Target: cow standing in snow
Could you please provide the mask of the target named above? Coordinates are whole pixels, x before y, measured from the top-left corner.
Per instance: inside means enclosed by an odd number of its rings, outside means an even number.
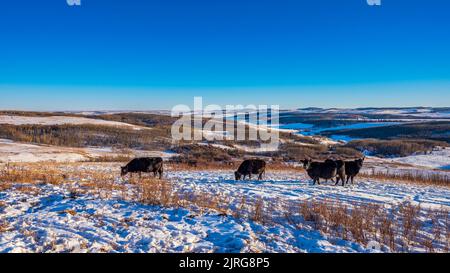
[[[235,173],[235,178],[236,180],[240,180],[241,178],[245,180],[246,175],[247,176],[251,179],[252,174],[258,175],[258,180],[262,180],[262,177],[265,173],[266,166],[266,162],[262,160],[257,159],[253,159],[251,160],[246,160],[240,165],[238,169]]]
[[[345,161],[345,170],[346,180],[345,184],[348,184],[350,178],[351,181],[351,183],[352,185],[354,181],[354,177],[356,177],[359,173],[363,165],[363,163],[365,159],[365,157],[352,161]],[[339,182],[339,177],[336,182],[336,186]],[[342,180],[342,185],[344,185],[344,180]]]
[[[125,167],[121,167],[121,175],[124,176],[129,173],[132,175],[134,173],[139,173],[139,177],[141,177],[142,172],[148,173],[153,172],[153,173],[155,177],[156,177],[158,173],[161,180],[163,173],[163,159],[160,157],[146,157],[144,158],[138,158],[134,159],[128,163]]]
[[[320,185],[320,179],[331,180],[333,181],[333,178],[337,177],[341,179],[345,179],[345,162],[341,160],[336,160],[328,159],[324,162],[314,162],[310,159],[306,159],[301,161],[304,167],[311,179],[313,180],[315,186],[316,182]]]

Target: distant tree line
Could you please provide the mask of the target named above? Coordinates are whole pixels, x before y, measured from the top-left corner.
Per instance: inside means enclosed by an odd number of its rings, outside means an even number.
[[[447,142],[423,139],[400,139],[390,140],[368,139],[362,140],[355,140],[348,143],[346,147],[352,148],[362,152],[366,151],[373,155],[384,157],[401,157],[408,156],[414,154],[422,154],[429,153],[437,147],[445,147],[449,146]]]
[[[56,125],[52,126],[38,125],[0,125],[0,137],[17,141],[51,145],[75,147],[84,147],[88,146],[105,147],[124,148],[154,150],[163,150],[169,147],[171,143],[166,130],[157,128],[137,130],[127,128],[93,125]]]

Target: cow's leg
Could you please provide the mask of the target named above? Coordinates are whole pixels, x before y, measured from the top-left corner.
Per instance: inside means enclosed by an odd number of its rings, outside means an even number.
[[[340,177],[337,177],[336,180],[335,186],[339,183],[340,179]]]
[[[142,176],[142,172],[139,172],[139,177],[141,180]]]
[[[261,181],[262,179],[263,172],[262,174],[262,171],[259,175],[258,180]]]
[[[346,183],[347,184],[348,184],[350,177],[351,176],[347,176]]]
[[[253,179],[251,178],[251,174],[249,174],[249,180]]]
[[[354,176],[351,176],[351,183],[353,186],[354,182]]]
[[[163,168],[162,167],[159,171],[159,179],[162,179],[163,172]]]

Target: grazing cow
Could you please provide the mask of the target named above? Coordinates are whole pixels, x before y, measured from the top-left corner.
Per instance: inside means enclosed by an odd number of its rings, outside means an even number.
[[[265,175],[266,162],[262,160],[256,159],[252,159],[254,160],[246,160],[243,162],[235,173],[235,179],[240,181],[241,177],[244,181],[246,176],[250,176],[249,177],[250,180],[252,174],[258,175],[258,180],[262,180],[262,177],[264,173]]]
[[[363,165],[363,163],[365,159],[365,157],[352,161],[345,161],[345,168],[346,180],[345,184],[348,184],[349,180],[350,178],[351,180],[352,185],[354,181],[354,177],[358,175]],[[336,186],[339,182],[339,177],[336,182]],[[342,180],[342,185],[344,185],[344,180]]]
[[[331,179],[333,182],[333,178],[337,177],[343,179],[345,178],[345,165],[344,161],[340,160],[336,160],[328,159],[324,162],[314,162],[310,159],[300,161],[304,164],[303,165],[311,179],[313,180],[315,186],[316,182],[320,185],[320,178],[327,180]]]
[[[129,162],[125,167],[121,167],[121,175],[124,176],[129,173],[132,175],[134,173],[139,173],[139,177],[141,177],[141,173],[144,172],[148,173],[153,172],[155,178],[158,173],[161,180],[163,173],[163,159],[160,157],[146,157],[144,158],[136,158]]]

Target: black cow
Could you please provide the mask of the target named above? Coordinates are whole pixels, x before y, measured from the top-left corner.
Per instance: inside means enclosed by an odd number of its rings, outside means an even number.
[[[345,161],[345,168],[346,180],[345,184],[348,184],[349,180],[350,178],[351,180],[352,185],[354,181],[354,177],[358,175],[363,165],[363,163],[365,159],[365,157],[352,161]],[[339,177],[336,182],[336,186],[339,182]],[[342,185],[344,185],[344,180],[342,180]]]
[[[241,177],[244,181],[246,176],[250,176],[249,177],[250,180],[252,174],[258,175],[258,180],[262,180],[262,177],[265,173],[266,166],[266,162],[262,160],[257,159],[254,159],[250,160],[246,160],[240,165],[238,169],[235,173],[235,179],[240,181]]]
[[[303,165],[311,179],[313,179],[314,184],[318,183],[320,185],[320,178],[327,180],[331,179],[333,182],[333,178],[337,177],[343,179],[345,178],[345,162],[341,160],[336,160],[328,159],[324,162],[314,162],[310,159],[306,159],[301,161]]]
[[[125,167],[121,167],[121,175],[124,176],[129,173],[132,175],[134,173],[139,173],[139,177],[141,177],[141,173],[144,172],[148,173],[153,172],[155,178],[158,173],[161,180],[163,173],[163,159],[160,157],[146,157],[144,158],[136,158],[129,162]]]

